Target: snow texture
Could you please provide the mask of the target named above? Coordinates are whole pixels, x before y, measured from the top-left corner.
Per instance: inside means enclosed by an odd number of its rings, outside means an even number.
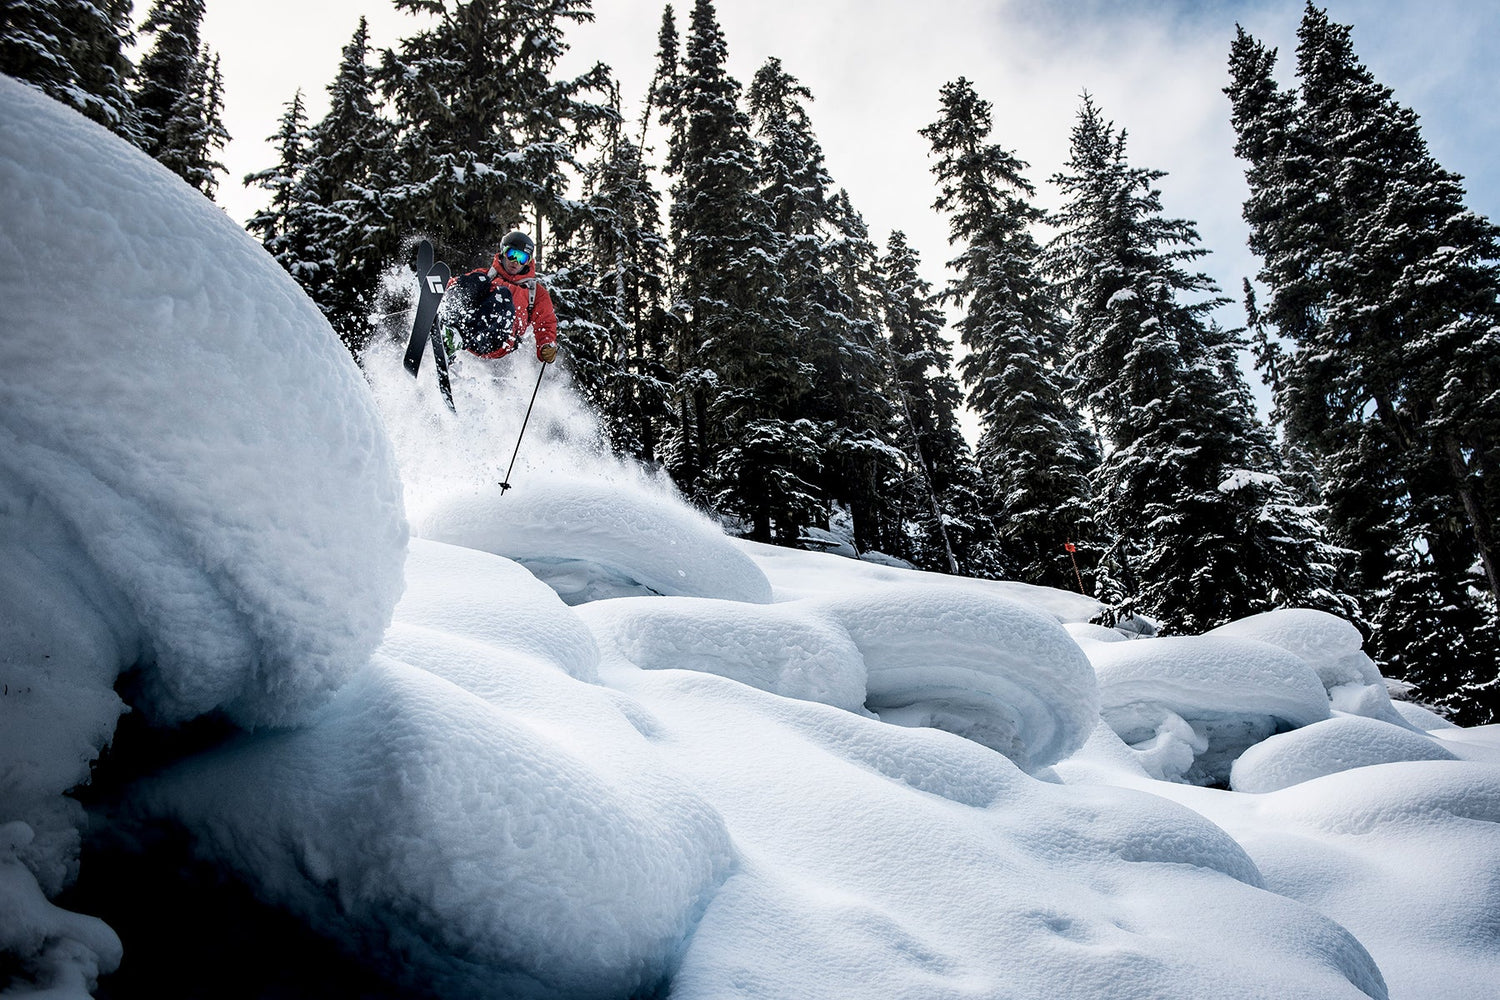
[[[60,1000],[78,1000],[89,997],[99,975],[114,971],[122,960],[122,947],[116,934],[100,920],[66,911],[51,904],[20,855],[31,843],[34,831],[21,821],[0,824],[0,918],[0,956],[12,956],[21,967],[12,973],[31,982],[46,984],[44,991],[33,991],[24,995]],[[18,995],[18,991],[4,989],[5,995]]]
[[[5,192],[5,227],[0,233],[0,272],[7,308],[0,352],[0,497],[11,517],[36,520],[80,557],[57,569],[39,564],[29,543],[0,561],[14,608],[10,628],[31,640],[7,667],[67,684],[46,662],[54,642],[70,646],[66,670],[83,686],[140,661],[146,693],[140,705],[164,720],[183,720],[219,707],[246,723],[282,722],[316,705],[358,667],[377,643],[400,591],[406,528],[393,456],[360,375],[316,308],[259,245],[208,201],[149,158],[31,89],[0,79],[0,186]],[[59,592],[100,599],[92,641],[57,636],[76,625],[54,615]],[[89,714],[96,732],[110,710],[101,705]],[[77,646],[99,655],[84,668]],[[42,575],[21,577],[18,561]]]
[[[770,586],[757,566],[733,547],[720,529],[683,504],[640,490],[624,490],[613,484],[551,478],[528,484],[525,500],[505,497],[499,488],[457,496],[429,511],[416,530],[420,536],[499,554],[518,561],[571,604],[632,595],[693,596],[762,604],[771,601]],[[556,532],[556,525],[567,525],[566,532]]]
[[[866,705],[885,721],[911,726],[930,726],[960,735],[1002,753],[1024,769],[1051,764],[1082,746],[1100,712],[1096,682],[1090,663],[1056,620],[1005,597],[960,589],[933,589],[916,582],[819,602],[827,615],[842,625],[862,653],[868,677]]]
[[[1279,731],[1307,725],[1329,717],[1328,695],[1316,672],[1304,659],[1263,641],[1217,635],[1139,639],[1124,643],[1087,642],[1083,646],[1098,675],[1102,718],[1141,756],[1142,764],[1154,778],[1204,784],[1226,784],[1233,760],[1251,745]]]
[[[1423,760],[1457,760],[1456,756],[1436,741],[1399,726],[1363,717],[1350,716],[1330,719],[1293,731],[1276,735],[1248,749],[1235,761],[1231,771],[1231,788],[1243,792],[1268,792],[1341,771],[1386,763]]]
[[[578,752],[569,733],[548,733],[534,718],[503,707],[429,671],[379,657],[342,690],[314,724],[296,731],[247,737],[225,751],[189,762],[141,790],[139,808],[183,823],[203,837],[203,848],[243,874],[264,898],[303,917],[315,929],[349,943],[373,942],[374,957],[400,981],[454,997],[626,997],[653,987],[664,978],[708,895],[733,864],[729,839],[715,811],[650,767],[599,768]],[[605,698],[560,675],[505,680],[538,701]],[[593,736],[611,756],[651,756],[643,738],[615,711],[613,732]],[[491,649],[486,663],[496,675],[513,666]]]
[[[578,610],[613,655],[642,669],[676,669],[709,672],[784,697],[818,702],[854,712],[862,712],[867,693],[865,657],[845,629],[822,613],[803,604],[748,605],[725,600],[677,598],[624,598],[586,605]]]
[[[1261,640],[1295,654],[1315,670],[1328,693],[1332,708],[1346,713],[1371,717],[1402,726],[1407,725],[1402,716],[1392,707],[1385,683],[1373,661],[1362,651],[1362,637],[1352,623],[1325,612],[1311,609],[1279,609],[1229,623],[1211,631],[1208,635]]]
[[[75,876],[80,810],[58,796],[83,781],[127,706],[114,689],[118,675],[131,670],[132,708],[159,722],[177,722],[218,708],[245,725],[301,719],[330,695],[375,649],[399,595],[407,531],[393,454],[362,378],[322,317],[285,273],[222,212],[149,158],[31,89],[0,77],[0,179],[6,221],[0,232],[0,274],[6,307],[0,353],[0,822],[23,822],[31,834],[13,849],[45,892],[55,893]]]

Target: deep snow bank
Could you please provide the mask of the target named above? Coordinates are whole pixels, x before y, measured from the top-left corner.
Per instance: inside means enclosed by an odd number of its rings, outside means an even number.
[[[1401,726],[1408,726],[1392,704],[1383,679],[1373,661],[1362,649],[1363,638],[1353,624],[1326,612],[1312,609],[1288,608],[1279,609],[1232,622],[1206,633],[1210,636],[1253,639],[1268,643],[1298,656],[1315,670],[1328,693],[1332,710],[1378,719]]]
[[[139,638],[151,713],[175,721],[221,706],[248,723],[279,721],[320,701],[374,649],[399,595],[406,531],[392,451],[358,371],[313,304],[262,248],[216,206],[136,150],[32,90],[0,79],[0,185],[5,191],[6,224],[0,235],[0,272],[6,306],[0,353],[0,464],[8,512],[52,511],[96,575],[88,584],[117,596]],[[34,621],[36,650],[44,650],[60,623],[47,607],[21,605],[20,616]]]
[[[715,811],[651,764],[651,749],[602,691],[580,684],[550,666],[507,655],[493,646],[448,644],[442,656],[471,681],[492,678],[502,686],[486,698],[436,674],[379,656],[347,685],[312,724],[294,731],[250,736],[222,752],[190,761],[138,792],[137,809],[186,824],[202,849],[236,870],[264,899],[288,909],[389,977],[419,991],[447,997],[626,997],[651,991],[670,975],[672,959],[733,860],[728,837]],[[565,711],[594,719],[593,746],[577,743],[566,726],[541,727],[538,716]],[[605,771],[591,761],[600,743],[622,765]]]
[[[365,965],[425,995],[596,998],[643,995],[666,980],[708,900],[736,863],[733,849],[719,814],[679,778],[652,744],[657,723],[634,702],[593,683],[600,656],[588,627],[557,595],[511,560],[474,550],[416,539],[408,555],[408,587],[377,657],[310,720],[295,729],[246,736],[217,752],[190,760],[141,785],[130,797],[133,819],[150,827],[167,819],[190,830],[197,849],[237,873],[260,897],[292,912]]]
[[[374,650],[399,595],[406,527],[393,454],[360,375],[316,308],[263,249],[214,205],[142,153],[30,88],[0,76],[0,300],[0,739],[0,824],[11,822],[0,911],[16,901],[14,858],[51,894],[75,874],[77,807],[59,796],[84,779],[125,707],[113,688],[120,671],[138,666],[129,697],[150,719],[172,723],[218,708],[245,724],[276,723],[302,716],[328,697]],[[42,952],[19,954],[26,975],[67,979],[55,956],[70,954],[81,982],[112,961],[97,932],[74,933],[87,922],[62,921]]]
[[[1347,716],[1330,719],[1271,737],[1247,749],[1232,765],[1230,785],[1237,792],[1269,792],[1340,771],[1402,761],[1457,760],[1456,756],[1434,739],[1382,721],[1356,716]]]
[[[1207,635],[1141,639],[1124,642],[1079,641],[1097,671],[1102,718],[1137,754],[1152,777],[1202,784],[1226,784],[1233,761],[1250,746],[1280,731],[1301,727],[1329,717],[1328,695],[1316,672],[1303,658],[1260,640]]]
[[[1053,763],[1082,746],[1098,718],[1097,683],[1089,662],[1057,621],[1035,609],[977,588],[933,587],[914,579],[840,597],[809,598],[763,606],[698,599],[633,598],[595,602],[579,609],[609,652],[643,670],[680,669],[716,674],[785,697],[828,704],[904,726],[942,729],[996,750],[1027,770]]]
[[[763,604],[771,600],[771,587],[755,563],[740,552],[717,525],[685,504],[632,483],[582,479],[554,473],[534,474],[523,489],[510,496],[494,485],[470,488],[434,502],[416,524],[420,536],[493,553],[518,561],[571,604],[631,595],[694,596]]]

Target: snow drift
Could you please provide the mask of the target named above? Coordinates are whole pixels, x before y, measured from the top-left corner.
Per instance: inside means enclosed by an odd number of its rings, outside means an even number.
[[[141,706],[170,721],[221,708],[247,723],[282,722],[324,699],[376,646],[400,591],[406,529],[393,456],[357,370],[316,308],[261,247],[212,204],[149,158],[28,88],[0,79],[0,186],[5,190],[6,224],[0,236],[0,265],[7,307],[0,351],[0,483],[6,509],[47,524],[79,555],[31,601],[20,584],[7,589],[39,655],[72,623],[56,614],[55,591],[96,598],[112,637],[117,668],[143,662]],[[15,573],[26,550],[0,563]]]
[[[0,276],[6,305],[0,342],[0,781],[0,822],[25,822],[7,848],[52,893],[72,876],[79,811],[56,796],[84,780],[126,706],[113,690],[119,673],[131,669],[131,707],[166,723],[218,709],[244,724],[282,723],[306,716],[363,663],[378,643],[400,591],[407,531],[392,452],[360,375],[318,311],[260,246],[213,205],[146,156],[28,87],[0,77],[0,183],[6,220],[0,231]],[[109,964],[94,935],[77,947]]]

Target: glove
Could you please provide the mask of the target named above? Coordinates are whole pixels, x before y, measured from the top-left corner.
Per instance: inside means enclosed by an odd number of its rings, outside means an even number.
[[[557,349],[555,344],[546,344],[538,347],[537,353],[540,360],[544,363],[550,364],[555,360],[557,353]]]

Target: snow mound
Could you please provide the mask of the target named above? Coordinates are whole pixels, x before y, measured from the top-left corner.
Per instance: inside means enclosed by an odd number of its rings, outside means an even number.
[[[1458,729],[1457,725],[1426,706],[1412,702],[1393,699],[1392,706],[1405,722],[1412,728],[1429,732]]]
[[[429,642],[442,633],[462,637],[548,661],[579,680],[596,681],[599,650],[587,625],[551,590],[520,565],[492,554],[421,539],[412,540],[406,564],[407,590],[394,612],[394,623],[423,630]],[[387,645],[393,640],[388,632]]]
[[[1088,622],[1103,610],[1100,602],[1081,594],[1018,582],[974,579],[873,562],[866,559],[852,560],[826,553],[779,547],[737,538],[733,543],[755,561],[772,585],[775,601],[782,602],[814,597],[841,597],[856,591],[878,591],[891,586],[906,586],[921,583],[930,587],[955,589],[1000,598],[1031,607],[1064,622]]]
[[[685,669],[713,673],[785,697],[818,702],[853,711],[862,711],[866,696],[866,668],[859,649],[844,630],[821,615],[798,605],[757,605],[692,598],[625,598],[583,605],[578,611],[601,642],[626,661],[645,669]]]
[[[1246,748],[1276,733],[1329,718],[1328,695],[1316,672],[1302,658],[1259,640],[1215,636],[1145,638],[1122,643],[1086,643],[1083,647],[1097,674],[1102,717],[1120,737],[1140,754],[1141,764],[1154,778],[1198,784],[1226,784],[1232,763]]]
[[[518,561],[571,605],[613,597],[654,595],[704,597],[763,604],[771,600],[771,587],[760,570],[712,522],[685,504],[628,483],[611,483],[594,480],[539,477],[526,482],[525,494],[506,497],[498,487],[468,490],[434,503],[417,522],[416,534],[422,537],[494,553]]]
[[[382,953],[389,974],[415,988],[445,996],[615,997],[648,993],[663,981],[712,893],[732,866],[732,849],[718,814],[695,796],[636,761],[602,772],[572,748],[566,732],[547,733],[531,714],[519,715],[428,672],[378,656],[336,695],[315,723],[299,730],[246,736],[229,748],[190,760],[143,787],[135,801],[152,815],[174,818],[195,832],[200,846],[241,873],[264,899],[287,908],[358,954]],[[631,742],[617,740],[613,755],[645,752],[636,730],[616,720]],[[576,698],[593,689],[553,672]]]
[[[1119,642],[1130,641],[1132,637],[1117,629],[1097,624],[1076,622],[1068,622],[1063,626],[1076,641],[1109,642]]]
[[[1340,772],[1255,797],[1253,823],[1227,815],[1219,821],[1250,851],[1271,890],[1312,904],[1350,930],[1378,958],[1392,997],[1421,997],[1425,1000],[1466,1000],[1492,991],[1482,984],[1500,982],[1500,879],[1500,767],[1461,761],[1415,761]]]
[[[0,346],[0,505],[7,517],[43,521],[80,559],[66,568],[49,568],[7,616],[28,640],[5,667],[11,684],[58,676],[42,660],[55,647],[80,648],[66,632],[82,627],[94,632],[92,680],[142,661],[140,706],[164,721],[181,720],[220,707],[245,724],[280,723],[322,702],[376,647],[398,597],[407,534],[394,458],[363,379],[315,306],[265,251],[215,205],[140,152],[53,101],[7,78],[0,80],[0,189],[5,190],[5,226],[0,232],[0,274],[6,307]],[[35,552],[5,533],[6,594],[15,596],[17,564],[36,566]],[[87,723],[94,734],[113,708],[96,705]],[[86,597],[105,597],[97,611]]]
[[[1402,726],[1408,725],[1391,703],[1384,679],[1375,664],[1362,649],[1363,638],[1351,622],[1328,613],[1312,609],[1279,609],[1227,623],[1205,635],[1260,640],[1297,655],[1315,670],[1328,693],[1332,708],[1348,714],[1365,716]]]
[[[1237,792],[1269,792],[1329,774],[1354,768],[1403,761],[1457,760],[1456,756],[1432,738],[1414,733],[1406,728],[1359,716],[1348,716],[1325,720],[1300,729],[1276,735],[1246,750],[1232,765],[1230,785]]]
[[[890,726],[814,703],[784,699],[710,675],[683,671],[621,671],[618,681],[660,719],[664,750],[727,821],[744,860],[711,901],[671,984],[671,996],[680,1000],[776,997],[864,1000],[871,997],[1080,996],[1179,997],[1385,997],[1379,973],[1358,941],[1312,909],[1254,888],[1260,877],[1242,849],[1210,822],[1160,798],[1115,789],[1077,790],[1033,780],[1000,755],[943,732]]]
[[[867,678],[866,707],[888,723],[939,728],[994,749],[1027,770],[1054,763],[1083,744],[1096,722],[1099,702],[1094,673],[1077,645],[1055,619],[1031,607],[975,589],[933,588],[915,582],[885,586],[849,596],[806,601],[845,630],[864,659]]]
[[[21,821],[0,824],[0,913],[0,955],[6,956],[7,986],[18,987],[24,982],[34,986],[36,991],[6,988],[5,995],[43,996],[60,1000],[89,997],[99,975],[113,972],[121,962],[123,950],[117,935],[100,920],[62,910],[49,903],[19,854],[32,843],[33,830]]]

